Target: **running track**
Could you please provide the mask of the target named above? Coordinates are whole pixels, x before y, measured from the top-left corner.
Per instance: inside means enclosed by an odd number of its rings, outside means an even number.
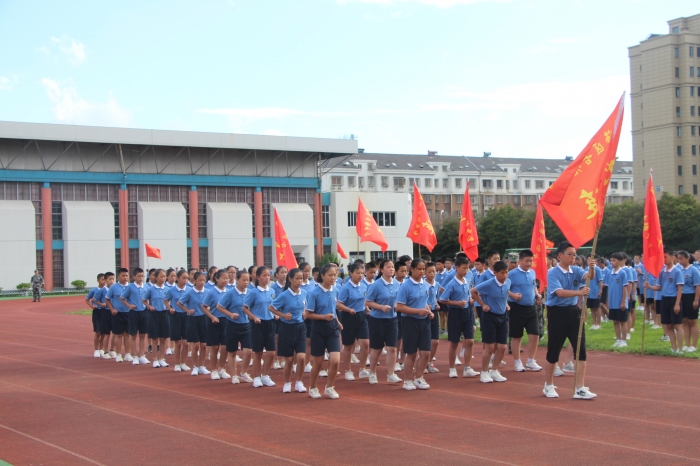
[[[382,383],[386,375],[383,363],[378,370],[380,385],[371,387],[364,381],[336,381],[340,400],[312,400],[305,394],[281,394],[282,371],[272,371],[277,387],[254,389],[251,384],[237,385],[145,366],[93,359],[91,317],[65,313],[86,307],[80,297],[48,298],[39,303],[19,299],[0,302],[0,459],[13,464],[94,464],[117,465],[150,462],[160,464],[361,464],[606,464],[700,464],[700,363],[696,360],[590,352],[587,384],[599,397],[593,401],[571,400],[572,375],[556,379],[561,399],[549,400],[542,395],[543,373],[513,373],[511,358],[504,373],[508,383],[481,384],[477,379],[448,379],[445,344],[439,349],[437,365],[442,373],[425,376],[432,389],[405,393],[400,386]]]

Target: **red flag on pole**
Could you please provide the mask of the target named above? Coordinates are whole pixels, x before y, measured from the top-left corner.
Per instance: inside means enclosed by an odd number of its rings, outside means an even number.
[[[360,238],[360,242],[371,242],[380,246],[382,252],[386,251],[388,247],[385,237],[371,214],[366,208],[359,197],[358,200],[358,209],[356,221],[356,232]]]
[[[347,255],[341,246],[338,242],[336,242],[337,250],[338,254],[344,259],[348,259],[348,257]]]
[[[555,244],[555,243],[545,238],[545,245],[547,249],[549,249],[554,248]]]
[[[413,191],[414,189],[414,203],[411,223],[406,235],[409,238],[415,243],[424,245],[431,253],[437,243],[436,235],[421,194],[414,181]]]
[[[469,193],[469,184],[467,181],[463,200],[458,239],[463,251],[466,253],[468,258],[472,261],[476,260],[478,257],[478,249],[479,239],[473,213],[471,201]]]
[[[289,270],[298,266],[297,262],[290,244],[289,243],[287,235],[276,209],[274,209],[275,242],[275,251],[278,266],[284,266]]]
[[[608,186],[613,171],[624,111],[624,93],[614,111],[578,156],[561,174],[558,178],[542,196],[539,201],[558,226],[569,242],[577,249],[594,237],[602,222],[603,215]]]
[[[542,207],[539,203],[537,207],[530,248],[533,252],[533,261],[532,268],[540,282],[540,291],[547,287],[547,276],[548,272],[547,263],[547,242],[551,243],[546,239],[545,228],[543,217]]]
[[[147,243],[145,243],[145,249],[147,258],[148,257],[154,257],[152,258],[162,259],[160,249],[154,247]]]
[[[645,203],[643,233],[643,253],[645,269],[652,275],[657,278],[664,265],[663,243],[656,199],[653,186],[652,174],[650,170]]]

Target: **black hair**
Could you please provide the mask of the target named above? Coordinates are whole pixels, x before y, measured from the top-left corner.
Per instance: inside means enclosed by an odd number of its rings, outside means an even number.
[[[557,258],[559,254],[563,254],[566,250],[573,247],[571,243],[567,241],[561,241],[557,247],[556,252]]]
[[[330,270],[336,267],[332,264],[329,263],[322,266],[319,272],[319,274],[316,281],[321,284],[323,280],[323,276]]]
[[[444,258],[439,258],[435,261],[437,265],[437,263],[441,263],[444,264],[445,260]]]
[[[188,274],[193,271],[195,272],[199,271],[196,268],[192,267],[191,267],[187,269]]]
[[[500,253],[498,251],[494,250],[491,250],[486,253],[486,260],[492,259],[491,258],[495,255],[499,255],[500,257]]]
[[[234,270],[238,271],[238,270],[235,266],[231,265],[230,265],[226,267],[226,271],[230,271],[230,269],[234,269]]]
[[[318,267],[313,267],[311,270],[311,275],[320,271],[320,268]]]
[[[201,276],[206,275],[202,272],[197,271],[197,272],[194,273],[193,278],[195,281]]]
[[[107,272],[104,274],[104,278],[107,279],[110,277],[111,277],[115,275],[113,272]]]
[[[365,262],[361,259],[357,259],[353,262],[356,264],[365,264]]]
[[[223,276],[225,275],[228,276],[228,272],[224,269],[219,269],[214,275],[214,280],[218,280],[219,279]],[[214,283],[216,283],[215,281]]]
[[[208,281],[212,281],[213,278],[214,280],[214,273],[215,269],[218,273],[219,270],[218,267],[214,266],[210,266],[207,273],[207,279]]]
[[[132,275],[134,276],[140,273],[144,273],[144,270],[138,267],[137,267],[133,269]]]
[[[605,264],[605,258],[603,257],[598,256],[596,259],[597,264],[598,263]]]
[[[506,270],[508,269],[508,265],[503,261],[497,261],[494,265],[493,267],[494,273],[497,273],[501,271]]]
[[[485,263],[485,259],[481,257],[476,257],[478,258],[473,261],[476,263],[484,264]]]
[[[615,259],[620,261],[624,260],[624,254],[619,252],[617,252],[610,255],[611,259]]]
[[[159,276],[160,272],[161,272],[165,273],[165,270],[161,268],[157,268],[159,269],[154,269],[154,274],[156,278]],[[166,278],[167,278],[167,274],[166,273]]]
[[[412,261],[412,260],[411,256],[407,255],[402,255],[402,256],[398,258],[397,262],[402,263],[404,263]]]
[[[434,262],[429,262],[431,261],[427,262],[426,263],[426,270],[431,267],[436,267],[436,263]]]
[[[416,258],[411,261],[411,269],[413,269],[417,267],[422,263],[423,263],[427,262],[423,259],[421,258]]]
[[[117,270],[117,275],[119,275],[123,273],[127,273],[128,274],[129,272],[127,268],[122,267]]]
[[[291,278],[293,278],[297,273],[301,273],[303,278],[303,271],[299,268],[293,268],[288,272],[285,283],[284,290],[285,291],[290,288],[291,282]]]
[[[255,279],[255,286],[259,286],[259,277],[263,274],[265,270],[268,270],[268,268],[264,266],[261,266],[256,269],[255,274],[256,278]]]
[[[430,262],[432,261],[432,257],[428,254],[425,254],[421,256],[421,260],[422,259],[426,262]]]
[[[374,267],[376,270],[377,266],[374,261],[371,261],[364,264],[365,270],[373,269]]]
[[[449,257],[443,260],[446,262],[448,261],[450,262],[454,262],[454,259],[453,258],[449,258]]]
[[[348,265],[348,273],[351,274],[355,271],[359,269],[364,269],[364,266],[361,264],[355,263]]]
[[[168,276],[173,272],[175,272],[175,269],[171,268],[168,268],[166,272],[166,277]]]
[[[177,278],[179,279],[183,274],[188,273],[185,269],[180,269],[177,273]]]
[[[105,274],[103,273],[99,273],[97,276],[97,278],[98,282],[101,278],[105,278]]]
[[[519,252],[518,258],[521,260],[530,257],[534,257],[534,254],[532,250],[528,249],[525,249]]]
[[[469,261],[467,257],[458,257],[454,265],[456,266],[454,267],[459,267],[462,265],[467,264],[468,266],[469,262]]]
[[[380,260],[378,266],[379,270],[381,271],[387,263],[392,262],[393,265],[393,261],[389,259],[384,258]]]
[[[273,276],[274,274],[275,278],[279,272],[283,269],[285,269],[288,267],[281,265],[275,269]]]
[[[310,264],[307,262],[303,262],[298,265],[298,268],[303,271],[307,266],[310,267]]]
[[[456,254],[455,258],[466,257],[468,257],[466,253],[462,252],[460,252]]]
[[[677,256],[681,256],[690,260],[691,256],[687,251],[683,250],[680,250],[676,252]]]
[[[401,268],[404,267],[408,268],[405,262],[398,261],[400,262],[395,263],[395,271],[397,271]]]
[[[236,276],[236,280],[238,280],[245,274],[249,274],[247,270],[244,268],[237,270]]]

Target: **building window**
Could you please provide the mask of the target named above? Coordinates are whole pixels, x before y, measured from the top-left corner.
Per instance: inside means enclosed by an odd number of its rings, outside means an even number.
[[[629,182],[627,181],[623,181],[623,190],[628,190],[629,188]]]
[[[209,269],[208,256],[208,247],[199,247],[199,264],[200,268],[206,269],[208,270]]]
[[[518,189],[518,180],[514,180],[512,181],[513,187],[513,189],[516,190]]]
[[[443,188],[447,188],[449,187],[448,182],[449,184],[449,180],[448,179],[444,179],[443,178],[442,183]]]
[[[552,186],[554,182],[553,181],[549,181],[548,184],[548,186]]]
[[[531,187],[531,180],[525,180],[525,189],[530,189]]]
[[[690,75],[690,77],[695,77],[695,68],[692,66],[691,66],[689,71]]]
[[[536,180],[535,183],[536,189],[544,189],[544,180]]]
[[[389,177],[387,176],[382,176],[381,179],[381,186],[384,188],[388,188],[389,186]]]
[[[61,248],[60,250],[54,249],[52,254],[53,260],[53,288],[64,288],[64,252]]]
[[[443,195],[443,204],[449,204],[451,201],[450,195]]]
[[[697,155],[697,151],[696,147],[697,147],[696,145],[692,145],[691,148],[691,150],[692,156],[696,156]]]
[[[510,189],[510,180],[506,180],[506,189]]]
[[[264,246],[263,249],[263,253],[264,265],[268,268],[272,266],[272,246]]]
[[[698,187],[697,185],[693,185],[693,195],[698,195]]]
[[[342,181],[343,177],[341,176],[332,176],[331,179],[331,185],[334,186],[338,186],[338,187],[342,186]]]
[[[682,135],[681,127],[680,126],[676,127],[676,129],[677,137],[681,137]]]
[[[477,195],[470,195],[470,203],[473,205],[477,205],[478,202]]]
[[[696,134],[696,130],[695,126],[691,126],[690,129],[691,127],[691,136],[695,136]],[[700,107],[699,108],[700,110]]]
[[[62,203],[59,201],[52,201],[52,239],[57,240],[62,240]]]
[[[460,178],[456,178],[455,181],[455,187],[458,188],[462,188],[462,179]]]
[[[532,204],[534,201],[534,197],[536,196],[527,195],[529,196],[525,196],[525,200],[526,204]]]
[[[371,212],[374,219],[379,227],[392,227],[396,226],[395,223],[395,212]]]
[[[691,106],[690,109],[690,116],[694,117],[695,115],[695,106]]]
[[[691,46],[689,48],[689,55],[690,57],[694,57],[694,48],[695,47]]]
[[[394,177],[393,180],[394,188],[401,189],[405,187],[406,182],[406,178],[402,177]]]
[[[191,247],[187,247],[186,260],[188,269],[192,267],[191,256]],[[256,251],[254,246],[253,248],[253,253],[252,257],[256,258]]]
[[[421,183],[420,178],[415,178],[415,180],[414,181],[416,186],[420,188],[421,187]]]
[[[112,207],[114,211],[114,215],[115,235],[115,239],[119,239],[120,237],[120,233],[119,212],[119,203],[117,202],[111,202]]]
[[[675,67],[675,78],[679,78],[680,76],[680,69],[679,67]]]
[[[491,189],[492,187],[492,180],[488,180],[484,179],[483,181],[482,179],[482,187],[485,189]]]
[[[353,176],[348,176],[348,187],[355,187],[355,177]]]
[[[370,260],[376,263],[382,259],[388,259],[386,260],[396,261],[397,257],[397,251],[390,251],[388,250],[383,253],[380,251],[370,251]]]
[[[484,195],[484,204],[487,205],[493,205],[494,201],[494,196],[490,195],[486,195],[485,197]]]
[[[428,188],[432,187],[432,178],[425,178],[425,187]]]
[[[198,228],[199,238],[207,238],[207,215],[206,202],[198,202],[198,219],[199,223]],[[269,223],[269,203],[268,205],[268,225]],[[201,255],[200,257],[200,263],[201,261]]]
[[[684,193],[683,189],[683,185],[679,185],[678,188],[678,195],[683,195]]]
[[[520,205],[521,203],[521,199],[519,195],[515,196],[512,196],[512,201],[513,205]]]
[[[363,188],[364,186],[364,177],[358,177],[358,186],[359,188]]]
[[[322,236],[325,238],[330,237],[330,206],[322,206]]]
[[[680,117],[681,116],[681,112],[680,107],[676,107],[676,114],[675,112],[676,117]]]
[[[675,92],[676,98],[680,98],[680,87],[676,87],[675,90]]]
[[[349,211],[347,214],[348,223],[348,227],[354,227],[356,226],[357,212],[355,211]]]
[[[455,195],[455,202],[459,204],[463,203],[463,201],[464,195],[459,194],[461,195]]]
[[[131,268],[130,274],[136,267],[140,268],[140,264],[139,249],[137,248],[130,248],[129,251],[129,265]]]
[[[447,172],[448,170],[448,168],[445,164],[444,166],[443,164],[442,169],[443,172]]]
[[[693,175],[697,175],[697,165],[692,165],[692,173]]]
[[[121,248],[115,248],[115,270],[118,270],[120,267],[121,269]]]
[[[496,203],[499,204],[503,204],[504,198],[504,196],[502,195],[497,195],[496,198]]]
[[[695,90],[694,86],[690,86],[690,96],[694,98]]]
[[[469,188],[471,189],[475,189],[477,186],[477,179],[475,178],[470,178],[469,181]]]
[[[682,156],[682,146],[677,146],[677,156]]]
[[[679,32],[679,27],[673,27],[672,29],[672,33],[674,34],[678,34]]]
[[[375,187],[375,177],[373,176],[368,176],[367,181],[368,179],[368,187],[371,188]]]
[[[678,47],[674,47],[674,58],[679,58],[680,52]]]
[[[432,204],[432,194],[427,194],[423,195],[424,202],[427,204]]]
[[[610,188],[616,190],[618,189],[618,181],[612,181],[610,184]]]
[[[496,188],[499,189],[503,189],[503,180],[496,180]]]

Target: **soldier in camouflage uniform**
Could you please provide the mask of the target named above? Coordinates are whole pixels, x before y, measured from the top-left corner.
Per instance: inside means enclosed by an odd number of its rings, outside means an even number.
[[[34,274],[31,278],[30,282],[33,294],[33,302],[41,301],[41,289],[44,285],[44,281],[43,277],[35,269]]]

